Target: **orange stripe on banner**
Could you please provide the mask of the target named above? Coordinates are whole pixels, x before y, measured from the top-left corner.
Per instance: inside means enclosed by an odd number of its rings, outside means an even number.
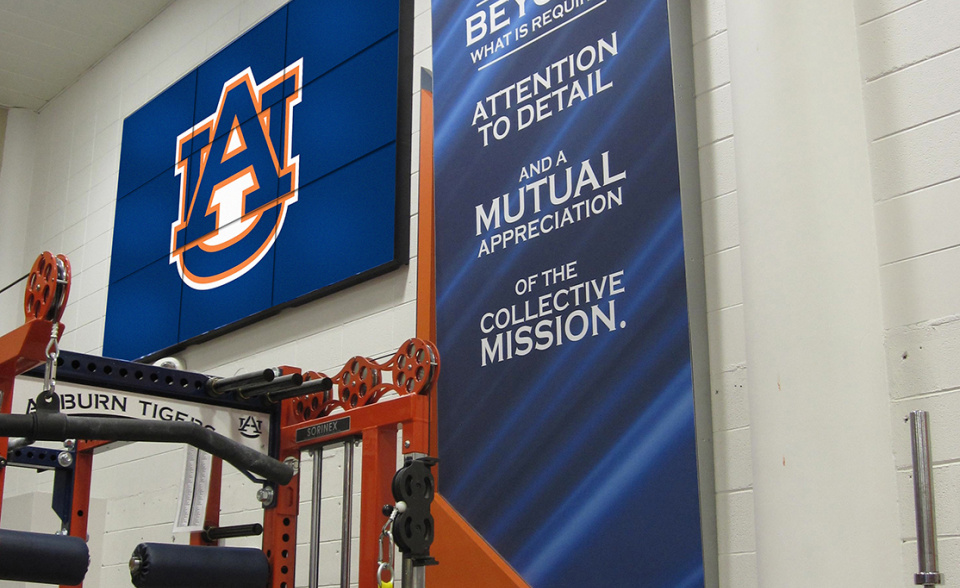
[[[434,518],[435,540],[431,548],[431,555],[439,561],[439,565],[426,568],[426,585],[432,588],[461,588],[465,586],[482,586],[486,588],[529,588],[529,586],[502,558],[456,511],[442,496],[436,496],[431,509]]]
[[[431,511],[434,518],[435,539],[431,547],[431,555],[441,563],[426,568],[427,585],[431,588],[460,588],[474,585],[486,588],[530,588],[517,573],[456,511],[442,496],[439,471],[443,468],[442,455],[439,450],[437,429],[438,417],[436,399],[437,387],[431,393],[429,455],[442,456],[436,472],[438,490]],[[434,181],[434,152],[433,95],[432,88],[421,88],[419,207],[417,313],[417,337],[435,342],[437,337],[436,322]]]

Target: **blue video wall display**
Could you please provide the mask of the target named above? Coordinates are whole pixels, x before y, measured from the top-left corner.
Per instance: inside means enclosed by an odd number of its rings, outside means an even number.
[[[410,110],[412,71],[412,0],[355,0],[345,3],[292,0],[124,120],[103,355],[127,359],[146,358],[202,340],[397,267],[407,261],[409,236]]]

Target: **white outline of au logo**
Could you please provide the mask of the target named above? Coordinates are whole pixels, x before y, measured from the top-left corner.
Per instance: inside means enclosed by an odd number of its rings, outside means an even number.
[[[178,136],[176,151],[176,174],[180,179],[179,218],[172,223],[169,262],[176,265],[183,283],[197,290],[211,290],[229,283],[251,270],[269,252],[282,228],[289,206],[296,202],[299,185],[299,156],[291,153],[294,107],[300,103],[303,62],[301,58],[258,85],[249,67],[224,83],[218,106],[214,113]],[[178,235],[187,228],[199,196],[199,180],[195,194],[189,195],[189,153],[185,156],[183,151],[189,142],[206,133],[210,140],[200,151],[199,178],[203,174],[217,130],[223,122],[231,125],[221,163],[246,149],[246,143],[236,118],[232,121],[222,121],[221,117],[228,93],[243,87],[248,90],[278,177],[290,176],[290,187],[281,196],[254,210],[245,210],[245,197],[260,187],[252,165],[213,187],[212,193],[204,196],[210,204],[196,214],[215,214],[217,229],[212,233],[178,247]],[[265,212],[278,206],[277,221],[267,239],[248,257],[230,269],[211,276],[196,276],[187,266],[183,254],[194,246],[209,253],[222,251],[243,240],[260,220]],[[262,110],[263,94],[290,79],[294,79],[296,90],[284,103],[285,112],[282,153],[278,154],[270,139],[271,109]]]

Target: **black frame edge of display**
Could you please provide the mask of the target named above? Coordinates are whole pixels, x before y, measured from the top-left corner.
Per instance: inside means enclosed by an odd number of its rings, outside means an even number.
[[[408,264],[410,259],[411,183],[412,167],[413,83],[414,69],[413,65],[414,51],[414,0],[399,0],[398,78],[397,99],[398,111],[397,115],[396,168],[396,203],[395,216],[397,220],[395,228],[394,260],[400,264]]]

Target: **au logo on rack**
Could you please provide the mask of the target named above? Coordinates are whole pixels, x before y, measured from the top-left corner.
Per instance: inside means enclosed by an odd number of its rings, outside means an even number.
[[[279,235],[290,206],[296,202],[299,185],[299,156],[291,152],[295,106],[301,102],[302,58],[258,84],[249,67],[225,82],[216,111],[176,137],[176,175],[180,178],[179,218],[172,223],[169,262],[175,264],[183,283],[196,290],[211,290],[232,282],[254,268],[268,253]],[[287,83],[295,84],[296,91],[273,105],[274,96],[279,100]]]
[[[262,433],[262,427],[263,421],[252,416],[248,416],[244,417],[240,417],[238,431],[243,436],[249,438],[259,438]]]

